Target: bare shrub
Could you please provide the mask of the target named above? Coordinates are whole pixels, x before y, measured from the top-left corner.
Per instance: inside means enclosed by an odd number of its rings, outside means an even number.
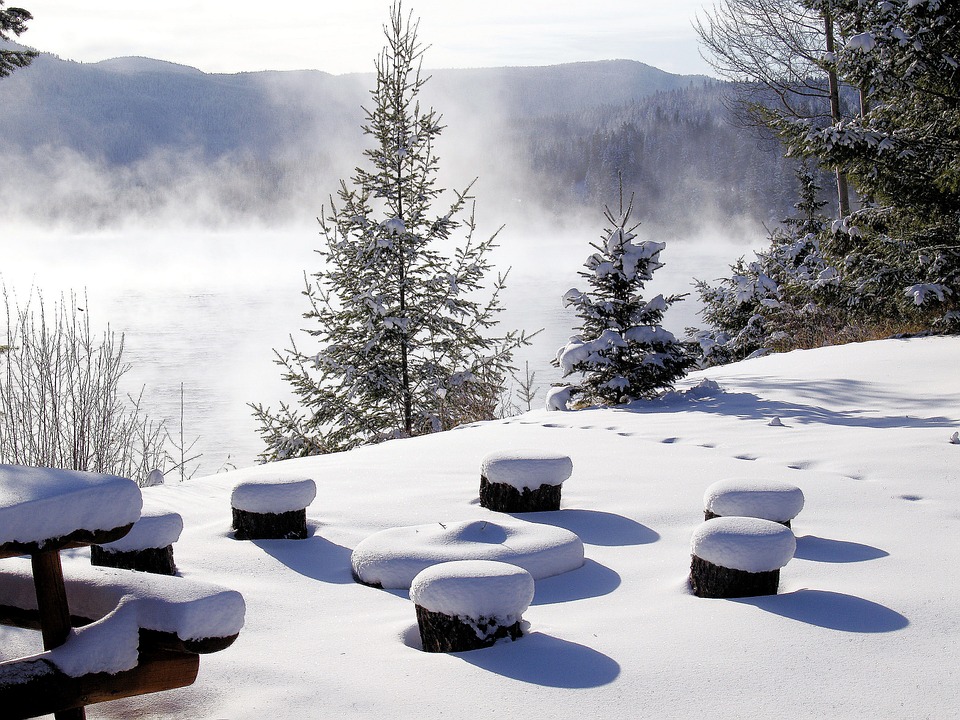
[[[0,460],[4,463],[102,472],[131,478],[143,484],[151,471],[163,468],[171,460],[165,448],[166,430],[163,422],[152,422],[141,410],[142,391],[136,398],[121,392],[120,382],[131,366],[123,361],[124,337],[107,329],[99,339],[92,334],[88,315],[73,294],[48,308],[40,292],[32,292],[22,308],[3,288],[7,335],[0,345]]]

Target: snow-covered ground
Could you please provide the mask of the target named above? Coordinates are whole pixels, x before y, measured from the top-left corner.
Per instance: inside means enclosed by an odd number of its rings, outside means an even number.
[[[624,408],[563,412],[535,411],[516,418],[284,464],[277,469],[316,480],[317,497],[307,510],[313,536],[303,541],[236,541],[230,536],[230,495],[235,484],[266,472],[258,467],[145,490],[154,505],[182,514],[185,529],[174,551],[181,575],[241,590],[246,602],[246,625],[232,648],[202,658],[198,682],[188,689],[90,707],[90,718],[209,718],[295,720],[307,718],[695,718],[941,718],[955,716],[960,705],[960,575],[955,567],[960,525],[960,445],[949,440],[960,427],[960,337],[875,342],[774,356],[693,374],[667,400]],[[350,551],[372,533],[395,527],[496,518],[478,505],[479,463],[490,451],[529,447],[569,454],[574,466],[559,512],[522,516],[525,521],[566,528],[582,538],[587,562],[577,570],[537,580],[525,638],[484,650],[448,655],[419,651],[414,608],[405,590],[378,590],[352,581]],[[780,479],[801,487],[806,504],[793,523],[797,555],[782,569],[780,595],[738,601],[694,598],[686,589],[691,535],[702,521],[704,490],[726,478]],[[6,657],[40,649],[36,634],[3,629],[0,644]]]

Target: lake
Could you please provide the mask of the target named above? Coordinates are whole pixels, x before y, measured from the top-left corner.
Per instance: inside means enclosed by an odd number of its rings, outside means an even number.
[[[304,270],[316,270],[319,236],[316,227],[293,227],[276,230],[241,229],[223,230],[136,227],[120,230],[81,233],[32,228],[4,230],[6,252],[0,270],[5,286],[23,300],[33,285],[50,301],[72,289],[87,299],[79,299],[97,334],[108,328],[125,336],[124,358],[132,367],[126,379],[126,391],[136,394],[144,387],[144,406],[151,418],[165,419],[173,435],[179,434],[183,385],[183,433],[188,440],[196,438],[200,475],[254,464],[262,446],[247,404],[252,401],[274,406],[290,396],[273,361],[273,348],[287,348],[291,332],[300,344],[306,300],[301,295]],[[576,316],[561,307],[561,296],[571,287],[587,288],[576,273],[591,250],[587,244],[599,236],[599,228],[577,232],[503,231],[496,261],[499,268],[512,267],[501,316],[503,328],[544,329],[515,359],[521,371],[527,361],[540,389],[536,403],[542,407],[545,388],[561,378],[549,362],[576,326]],[[643,295],[691,292],[691,278],[712,279],[721,276],[732,261],[749,251],[750,240],[709,233],[701,237],[669,241],[660,258],[665,262]],[[696,302],[692,296],[669,310],[664,324],[676,333],[698,323]]]

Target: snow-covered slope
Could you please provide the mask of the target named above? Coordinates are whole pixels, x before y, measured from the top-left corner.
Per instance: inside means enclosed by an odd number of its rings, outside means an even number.
[[[960,529],[960,446],[949,441],[960,426],[959,337],[876,342],[768,357],[694,374],[666,400],[626,408],[534,413],[439,434],[286,463],[286,471],[315,479],[319,494],[307,511],[314,535],[305,541],[237,542],[230,537],[230,491],[236,483],[264,472],[256,468],[145,490],[184,517],[185,529],[174,551],[181,574],[241,590],[247,603],[246,625],[232,648],[203,658],[197,684],[181,691],[90,708],[89,717],[288,719],[331,717],[689,718],[693,717],[890,718],[949,717],[960,707],[960,581],[955,556]],[[563,486],[562,511],[523,517],[527,521],[566,528],[582,537],[587,561],[579,570],[537,581],[534,602],[524,615],[530,632],[517,642],[453,656],[417,650],[414,609],[404,590],[381,591],[352,582],[350,550],[373,532],[397,526],[494,518],[477,503],[480,461],[491,450],[540,447],[570,455],[575,469]],[[780,595],[734,601],[698,599],[687,591],[690,536],[703,519],[703,491],[716,480],[741,477],[782,479],[802,488],[806,506],[793,523],[797,554],[782,570]],[[0,640],[5,655],[35,648],[32,634],[4,630]]]

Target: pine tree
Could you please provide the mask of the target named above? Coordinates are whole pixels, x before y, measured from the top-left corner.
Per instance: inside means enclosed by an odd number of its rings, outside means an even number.
[[[658,257],[666,244],[652,241],[638,241],[634,232],[640,223],[630,224],[633,196],[625,208],[621,181],[619,211],[616,215],[606,206],[604,214],[609,225],[604,231],[601,243],[590,243],[597,252],[589,256],[580,274],[592,288],[587,292],[571,289],[564,295],[564,304],[575,309],[581,321],[580,333],[559,350],[556,361],[565,376],[583,372],[583,381],[569,388],[571,398],[582,404],[621,404],[637,399],[653,398],[684,375],[693,361],[683,344],[660,325],[666,309],[683,296],[658,296],[647,302],[642,297],[641,292],[655,270],[663,266]]]
[[[10,35],[18,36],[27,30],[26,23],[32,19],[31,13],[18,7],[3,8],[4,0],[0,0],[0,41],[10,41]],[[17,50],[4,47],[0,47],[0,78],[9,76],[15,69],[26,67],[38,54],[32,50]]]
[[[307,331],[316,352],[301,351],[296,345],[276,357],[301,406],[297,409],[282,403],[278,412],[252,405],[267,447],[261,459],[272,460],[348,449],[360,444],[445,430],[464,422],[493,418],[508,373],[513,349],[527,341],[523,333],[511,332],[500,338],[491,338],[505,277],[498,276],[486,301],[479,300],[492,267],[489,257],[497,235],[477,241],[469,186],[437,215],[433,209],[445,191],[437,186],[438,159],[434,147],[442,129],[440,114],[419,105],[419,94],[427,79],[420,74],[423,49],[417,38],[418,23],[402,15],[400,3],[394,3],[385,32],[388,43],[376,64],[376,85],[362,131],[374,141],[350,183],[341,180],[338,199],[321,218],[323,268],[308,280],[305,292],[311,307],[304,317],[315,325]],[[458,231],[465,236],[458,246],[453,239]]]
[[[863,90],[863,113],[857,118],[824,126],[800,120],[782,121],[776,127],[790,151],[830,165],[846,167],[866,201],[862,209],[841,220],[825,243],[825,252],[835,258],[846,297],[846,310],[854,321],[890,322],[956,330],[960,327],[960,128],[960,4],[946,0],[895,0],[869,4],[854,0],[830,0],[837,24],[846,42],[837,52],[834,65],[843,80]]]

